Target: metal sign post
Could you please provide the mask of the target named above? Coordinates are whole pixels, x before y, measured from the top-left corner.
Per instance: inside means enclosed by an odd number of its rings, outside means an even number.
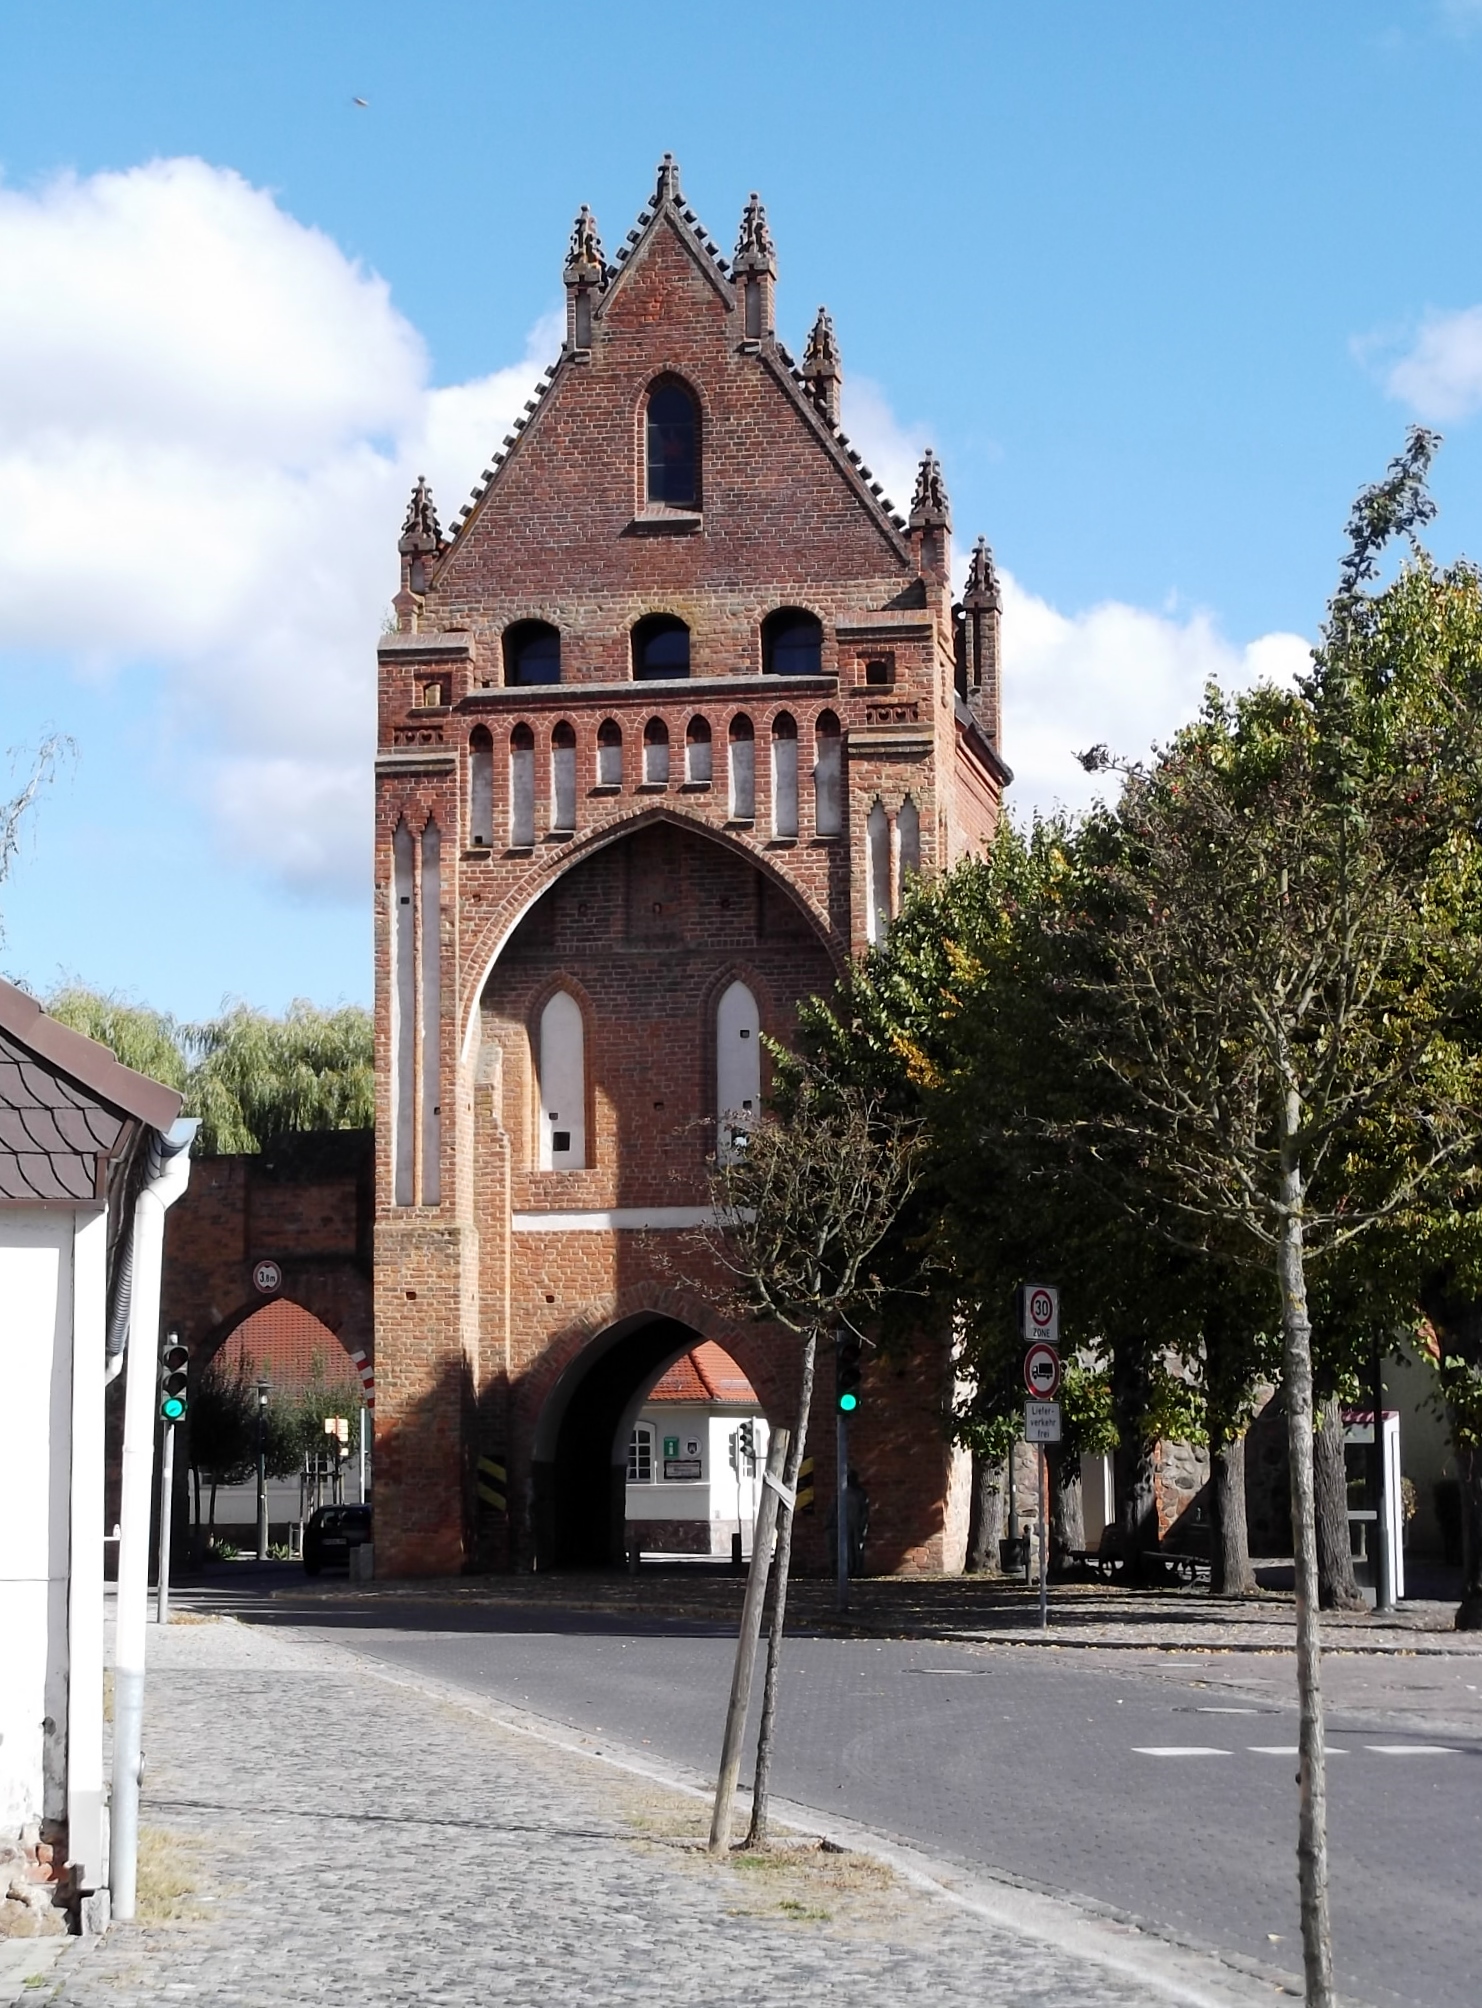
[[[176,1428],[173,1422],[164,1423],[160,1489],[156,1623],[160,1625],[168,1624],[169,1617],[174,1456]]]
[[[1042,1284],[1025,1284],[1020,1291],[1022,1335],[1029,1342],[1023,1364],[1023,1377],[1029,1397],[1025,1413],[1025,1440],[1036,1447],[1039,1514],[1039,1629],[1048,1628],[1048,1564],[1049,1474],[1045,1445],[1061,1441],[1061,1409],[1057,1400],[1062,1374],[1059,1351],[1059,1288]]]

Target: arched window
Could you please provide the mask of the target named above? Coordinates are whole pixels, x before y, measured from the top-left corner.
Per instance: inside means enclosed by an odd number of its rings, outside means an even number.
[[[869,813],[866,829],[867,899],[867,938],[873,945],[882,942],[888,932],[890,919],[890,828],[885,810],[877,798]]]
[[[897,906],[905,898],[911,877],[920,873],[920,819],[918,810],[911,797],[907,796],[902,805],[897,818],[899,880]]]
[[[729,796],[728,813],[734,821],[752,821],[755,815],[755,746],[754,729],[750,718],[742,714],[733,718],[729,728],[728,744],[729,758]]]
[[[718,1002],[716,1025],[716,1063],[718,1136],[717,1153],[721,1163],[731,1161],[746,1148],[746,1133],[759,1112],[761,1075],[760,1024],[756,999],[746,984],[737,979],[728,986]]]
[[[506,630],[503,638],[505,679],[507,685],[538,685],[560,682],[560,632],[548,623],[536,620],[517,622]]]
[[[655,614],[640,620],[632,630],[632,672],[635,680],[671,680],[688,678],[690,671],[690,633],[685,623],[673,615]]]
[[[762,625],[763,667],[767,673],[786,675],[819,675],[822,670],[823,633],[821,624],[815,616],[799,609],[783,608],[769,615]]]
[[[571,833],[576,827],[576,734],[569,722],[562,721],[553,728],[551,743],[551,828],[554,833]]]
[[[786,712],[777,714],[772,727],[772,835],[777,838],[792,838],[798,835],[798,744],[796,721]]]
[[[540,1095],[539,1169],[544,1170],[584,1168],[587,1163],[585,1133],[586,1085],[583,1020],[579,1005],[569,993],[560,990],[549,998],[540,1015],[538,1072]]]
[[[651,504],[694,507],[699,501],[699,420],[695,399],[677,379],[660,377],[649,389],[646,414],[647,501]]]
[[[534,733],[528,724],[515,725],[510,738],[510,845],[514,848],[533,846],[535,835],[535,790]]]
[[[472,847],[489,847],[493,840],[493,740],[487,728],[479,726],[470,734],[469,749],[470,758],[469,841]]]
[[[405,820],[399,820],[393,836],[393,898],[395,902],[390,944],[392,971],[391,994],[393,1192],[396,1206],[411,1206],[414,1202],[416,1070],[415,861],[415,839]]]
[[[669,736],[667,727],[662,719],[654,718],[649,721],[644,730],[644,781],[646,785],[655,786],[667,784],[669,777]]]
[[[622,736],[621,728],[615,720],[607,719],[599,727],[597,738],[597,785],[604,787],[621,787],[623,775]]]
[[[710,785],[712,778],[712,734],[710,725],[702,715],[690,719],[686,736],[686,782],[692,785]]]
[[[842,743],[839,719],[832,711],[823,711],[816,720],[814,738],[814,832],[821,837],[837,836],[842,832]]]
[[[627,1483],[648,1484],[654,1481],[654,1461],[653,1452],[655,1432],[651,1424],[641,1423],[634,1426],[631,1434],[628,1454]]]

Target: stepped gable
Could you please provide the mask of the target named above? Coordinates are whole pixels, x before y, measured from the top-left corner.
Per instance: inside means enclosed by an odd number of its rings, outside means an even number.
[[[722,354],[730,349],[740,308],[736,274],[681,193],[678,163],[665,154],[654,194],[610,262],[606,257],[592,212],[583,204],[574,224],[564,272],[568,287],[580,282],[589,292],[592,348],[651,348],[654,326],[675,317],[689,337],[708,335]],[[456,597],[470,545],[481,519],[506,489],[522,487],[513,477],[535,438],[551,433],[553,450],[564,454],[597,448],[578,411],[563,412],[567,389],[585,376],[593,351],[573,346],[570,328],[562,356],[548,367],[453,523],[430,577],[430,587]],[[831,415],[829,405],[772,329],[749,346],[757,368],[765,372],[889,546],[890,556],[905,570],[912,563],[904,517]],[[743,215],[737,257],[741,267],[775,270],[775,251],[761,200],[753,194]],[[608,455],[613,472],[626,482],[627,455]],[[512,508],[526,508],[531,498],[521,492],[510,496]]]

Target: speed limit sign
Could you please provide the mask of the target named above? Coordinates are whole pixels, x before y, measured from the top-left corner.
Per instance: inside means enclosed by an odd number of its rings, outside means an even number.
[[[1022,1289],[1023,1323],[1023,1337],[1030,1342],[1042,1342],[1053,1346],[1059,1342],[1059,1291],[1055,1286],[1027,1284]]]

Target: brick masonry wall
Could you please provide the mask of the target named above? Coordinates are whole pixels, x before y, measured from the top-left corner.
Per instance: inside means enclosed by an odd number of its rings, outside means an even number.
[[[381,647],[376,869],[379,1204],[376,1232],[378,1569],[404,1573],[528,1559],[536,1440],[586,1350],[623,1317],[678,1316],[741,1360],[774,1424],[796,1405],[797,1345],[786,1334],[728,1330],[713,1306],[719,1283],[673,1233],[515,1231],[513,1214],[699,1204],[706,1137],[696,1126],[715,1112],[715,1003],[733,977],[751,986],[766,1031],[786,1041],[801,997],[824,991],[866,937],[866,823],[876,799],[895,818],[909,794],[920,818],[922,867],[931,870],[988,838],[1000,781],[963,737],[954,714],[949,592],[870,491],[770,333],[746,341],[733,291],[675,205],[662,204],[599,306],[591,350],[566,353],[531,420],[420,593],[400,596],[402,629]],[[956,1565],[965,1539],[966,1491],[943,1434],[950,1384],[945,1343],[933,1338],[903,1363],[872,1363],[854,1460],[872,1497],[871,1565],[915,1569]],[[441,992],[436,1054],[437,1204],[391,1204],[393,837],[400,824],[417,840],[431,820],[442,839],[436,949]],[[578,998],[586,1032],[588,1169],[537,1170],[534,1036],[540,1009],[557,986]],[[644,399],[661,372],[683,377],[700,408],[700,502],[693,512],[651,512],[644,497]],[[810,610],[824,630],[820,675],[784,680],[764,674],[761,623],[781,606]],[[680,616],[692,634],[688,683],[633,682],[631,625],[655,610]],[[507,688],[502,637],[511,623],[537,617],[561,631],[560,683]],[[832,1366],[825,1362],[813,1424],[821,1480],[813,1532],[800,1526],[801,1564],[823,1566],[822,1527],[832,1489]],[[812,778],[820,737],[837,729],[843,749],[844,829],[818,832]],[[775,836],[771,747],[777,723],[798,735],[798,833]],[[535,841],[512,846],[510,746],[516,731],[535,740]],[[473,734],[492,738],[493,844],[472,845],[469,809]],[[738,717],[755,735],[755,814],[732,816],[726,750]],[[575,741],[576,829],[556,828],[550,748],[567,727]],[[508,1462],[509,1517],[477,1512],[471,1469],[480,1451]],[[657,719],[669,732],[669,780],[645,782],[644,730]],[[697,718],[710,728],[712,780],[688,780],[683,750]],[[623,741],[622,782],[598,783],[598,731],[616,725]],[[421,1137],[432,1091],[422,1086],[416,1111]]]

